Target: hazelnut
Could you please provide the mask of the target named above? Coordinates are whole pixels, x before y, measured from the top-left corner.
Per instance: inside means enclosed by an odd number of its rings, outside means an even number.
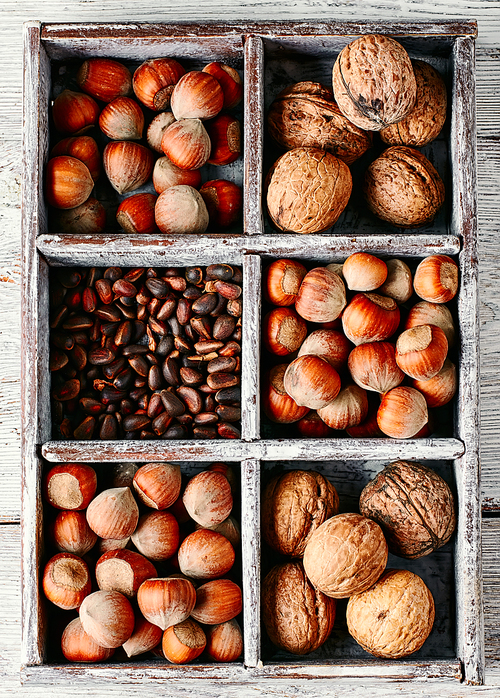
[[[229,516],[226,520],[211,529],[227,538],[231,545],[235,548],[241,544],[241,537],[240,528],[237,521],[233,516]],[[196,524],[196,530],[202,528],[200,524]]]
[[[405,377],[403,372],[396,363],[395,352],[395,346],[388,342],[369,342],[355,347],[349,355],[348,362],[349,371],[355,383],[366,390],[384,393],[400,384]]]
[[[91,501],[87,509],[87,520],[90,527],[100,538],[122,539],[130,535],[135,531],[139,517],[139,510],[129,487],[105,489]]]
[[[163,151],[161,147],[161,142],[164,132],[175,120],[175,118],[171,112],[164,111],[157,114],[153,119],[147,128],[146,137],[147,143],[150,148],[158,153],[163,154]]]
[[[78,617],[69,622],[62,634],[61,641],[61,648],[64,656],[68,661],[79,662],[95,662],[104,661],[110,658],[114,654],[114,649],[102,647],[95,642],[84,630],[79,617]]]
[[[450,301],[456,294],[458,290],[458,267],[453,259],[445,255],[432,255],[421,261],[415,272],[414,281],[414,286],[416,294],[425,301],[436,303],[444,303]]]
[[[142,186],[150,179],[154,164],[152,151],[144,146],[132,141],[110,141],[105,147],[103,153],[103,163],[106,174],[113,188],[121,195],[135,190]]]
[[[408,438],[415,437],[428,421],[428,413],[426,401],[423,395],[413,387],[399,386],[390,390],[382,396],[381,402],[377,414],[377,422],[379,427],[384,434],[393,438]]]
[[[94,182],[98,179],[101,171],[101,156],[96,142],[91,136],[78,136],[66,138],[58,142],[51,151],[51,157],[66,155],[76,158],[86,165]]]
[[[220,85],[224,95],[223,108],[230,109],[236,106],[241,100],[243,96],[243,84],[240,76],[237,70],[227,65],[217,62],[211,62],[203,68],[203,72],[208,73],[214,77]]]
[[[455,328],[452,315],[448,307],[440,303],[433,303],[426,301],[421,301],[411,308],[405,324],[405,330],[419,325],[428,325],[426,324],[436,325],[442,329],[446,336],[449,347],[453,346],[455,339]]]
[[[196,234],[205,232],[209,222],[209,215],[205,204],[199,192],[191,186],[182,184],[170,187],[160,194],[155,205],[155,222],[162,233],[171,234]]]
[[[289,364],[279,364],[264,375],[261,398],[262,400],[262,407],[265,414],[272,422],[285,424],[296,422],[306,415],[309,411],[309,407],[299,406],[292,397],[289,396],[284,387],[283,378]]]
[[[384,532],[391,553],[406,558],[415,559],[429,554],[449,541],[456,526],[456,516],[453,496],[446,482],[434,471],[420,464],[403,461],[397,461],[385,466],[375,479],[367,484],[360,495],[360,512],[365,516],[376,521]]]
[[[232,511],[233,499],[230,485],[227,478],[222,473],[208,470],[197,474],[189,481],[183,495],[183,502],[190,516],[198,523],[205,527],[212,528],[226,519]]]
[[[432,594],[419,576],[407,570],[387,570],[371,588],[350,598],[347,607],[347,624],[349,632],[363,649],[378,657],[394,659],[404,657],[418,650],[424,643],[431,631],[434,622],[435,610]]]
[[[228,621],[236,617],[242,610],[242,597],[241,588],[229,579],[216,579],[208,582],[200,586],[196,591],[196,604],[190,615],[200,623],[210,625],[217,625]]]
[[[104,232],[106,225],[106,212],[102,204],[93,197],[89,197],[83,204],[71,209],[60,209],[55,222],[55,230],[59,232],[80,235],[89,235],[98,234]]]
[[[185,578],[153,578],[145,581],[139,588],[137,598],[139,608],[144,617],[150,622],[164,630],[168,627],[187,619],[193,610],[196,600],[196,590],[191,582]]]
[[[350,384],[342,388],[336,398],[326,406],[318,410],[319,417],[330,427],[337,430],[342,430],[360,424],[366,418],[368,411],[368,400],[366,392],[361,386]]]
[[[410,384],[422,393],[426,401],[429,408],[441,407],[449,402],[455,395],[457,388],[457,375],[455,365],[448,359],[446,359],[441,370],[429,380],[422,380],[414,379]]]
[[[307,334],[307,326],[305,321],[292,309],[288,307],[279,307],[272,310],[264,316],[262,327],[262,335],[265,348],[273,354],[280,356],[285,356],[293,353],[299,349]]]
[[[144,127],[144,115],[139,105],[132,99],[128,97],[118,97],[106,105],[99,116],[99,126],[102,132],[109,138],[113,140],[138,140],[142,138],[142,134]]]
[[[302,557],[306,545],[312,534],[325,520],[338,513],[339,501],[338,495],[333,485],[319,473],[314,471],[292,470],[273,477],[264,490],[262,505],[262,531],[265,542],[276,552],[293,557]]]
[[[138,67],[134,73],[132,86],[137,98],[147,107],[155,111],[163,111],[169,107],[172,93],[175,85],[178,81],[185,73],[184,69],[175,59],[169,58],[148,59]]]
[[[127,641],[123,644],[123,648],[128,658],[142,654],[151,650],[157,646],[161,642],[162,636],[162,629],[148,621],[138,612],[135,613],[135,620],[134,631]]]
[[[132,77],[130,72],[126,66],[119,62],[108,58],[90,58],[84,62],[78,71],[76,76],[76,80],[81,89],[95,98],[107,103],[121,96],[128,96],[132,90]]]
[[[171,626],[164,630],[162,641],[162,647],[163,653],[166,659],[175,664],[185,664],[197,658],[204,651],[206,644],[206,635],[198,623],[191,619],[187,619],[179,623]]]
[[[437,171],[431,163],[420,151],[404,146],[393,146],[384,151],[369,167],[365,175],[364,194],[369,208],[378,217],[396,226],[407,228],[423,226],[431,223],[435,215],[444,203],[445,192],[444,185]]]
[[[153,194],[149,193],[138,193],[123,200],[118,207],[116,217],[117,222],[125,232],[132,234],[150,234],[157,231],[154,212],[157,197]]]
[[[97,561],[95,570],[98,588],[105,591],[115,590],[123,594],[128,598],[132,598],[136,596],[138,588],[146,579],[157,576],[157,572],[153,564],[142,555],[136,552],[125,549],[107,551]]]
[[[345,309],[342,316],[342,325],[345,334],[356,346],[365,343],[385,340],[391,337],[398,328],[400,319],[400,311],[394,299],[373,293],[358,293],[352,299]]]
[[[199,119],[184,118],[171,124],[163,133],[161,145],[163,151],[173,164],[183,170],[193,170],[198,169],[206,163],[209,157],[211,148],[210,138],[203,124]]]
[[[349,355],[351,346],[344,334],[338,331],[330,329],[320,329],[314,331],[306,337],[299,350],[298,355],[312,354],[320,356],[327,361],[334,368],[339,372],[345,365]]]
[[[94,186],[94,181],[86,164],[77,158],[66,155],[62,155],[51,158],[47,165],[45,184],[46,195],[49,205],[59,209],[72,209],[83,204],[89,197]]]
[[[240,187],[232,182],[222,179],[206,181],[200,188],[200,193],[207,207],[209,215],[209,230],[215,232],[222,230],[226,230],[239,221],[242,213],[243,197],[242,191]]]
[[[263,290],[266,300],[278,306],[288,306],[294,304],[301,283],[307,272],[306,268],[299,262],[295,260],[285,259],[278,259],[271,263],[264,272]]]
[[[439,135],[446,119],[447,101],[446,86],[438,71],[425,61],[413,60],[412,64],[417,88],[415,105],[406,117],[396,124],[387,127],[380,132],[381,139],[389,145],[404,145],[416,147],[421,147],[428,144]]]
[[[334,434],[333,430],[323,422],[316,411],[310,411],[307,415],[301,418],[297,423],[297,429],[302,438],[325,438],[333,436]]]
[[[300,406],[305,406],[311,409],[319,409],[326,406],[336,398],[341,388],[341,381],[338,373],[323,357],[312,355],[303,355],[291,362],[285,372],[283,381],[286,392]]]
[[[303,561],[305,573],[316,589],[333,598],[345,598],[361,592],[373,585],[383,572],[387,562],[388,548],[382,530],[378,524],[371,520],[354,513],[347,513],[334,516],[323,523],[312,535],[306,546]]]
[[[409,300],[413,292],[412,274],[407,264],[401,260],[397,259],[391,259],[386,262],[388,272],[386,280],[378,290],[381,294],[394,299],[399,305]]]
[[[240,626],[235,619],[216,625],[208,626],[205,631],[207,639],[206,652],[215,662],[229,662],[234,661],[240,657],[243,651],[243,638]]]
[[[368,253],[358,252],[349,256],[345,261],[342,268],[343,277],[349,289],[356,291],[371,291],[380,287],[385,281],[387,277],[388,271],[386,263],[382,260]]]
[[[132,635],[135,621],[133,609],[127,598],[122,594],[116,591],[98,591],[91,594],[84,599],[79,611],[81,623],[86,633],[91,636],[93,640],[103,647],[110,648],[116,648],[120,646]]]
[[[337,274],[323,267],[318,267],[308,272],[302,280],[295,302],[295,308],[299,315],[308,321],[320,323],[330,322],[339,317],[346,304],[346,295],[344,282]]]
[[[263,621],[271,641],[280,648],[293,654],[302,655],[318,649],[328,638],[333,628],[336,609],[336,601],[315,588],[305,574],[302,563],[298,562],[288,562],[273,567],[263,580],[262,593]]]
[[[68,552],[80,556],[84,555],[91,550],[97,541],[97,536],[90,528],[87,522],[85,513],[81,511],[73,510],[68,511],[64,510],[59,512],[50,530],[51,536],[57,549],[63,552]]]
[[[212,579],[223,576],[232,568],[235,558],[234,548],[226,537],[215,531],[207,529],[199,529],[188,535],[181,544],[178,551],[178,561],[181,572],[189,577],[196,579]]]
[[[85,132],[97,123],[100,111],[99,107],[93,98],[88,95],[66,89],[58,95],[54,101],[52,108],[52,114],[55,127],[60,133],[67,134],[78,135]]]
[[[53,506],[58,509],[73,510],[83,510],[88,506],[94,495],[97,487],[97,479],[95,471],[92,467],[84,464],[76,464],[66,463],[60,465],[52,466],[44,479],[43,487],[45,499]]]
[[[273,224],[281,231],[301,233],[319,233],[327,230],[336,222],[348,203],[352,188],[352,178],[348,166],[332,154],[318,148],[305,148],[301,147],[288,151],[275,162],[268,176],[267,197],[267,209]]]
[[[174,88],[171,98],[171,109],[176,119],[210,119],[216,116],[222,108],[224,100],[224,94],[218,80],[207,72],[199,71],[190,71],[180,78]]]
[[[224,166],[236,161],[241,155],[242,151],[241,140],[241,129],[240,122],[232,116],[227,114],[220,114],[215,118],[207,123],[206,128],[208,133],[211,145],[211,151],[207,162],[213,165]]]
[[[47,599],[62,609],[69,610],[78,608],[91,590],[91,582],[88,568],[85,562],[79,557],[69,553],[63,552],[52,557],[45,566],[42,581],[43,590]]]
[[[193,170],[183,170],[170,161],[168,157],[164,156],[157,159],[153,171],[153,185],[157,193],[160,194],[170,187],[182,184],[188,185],[196,189],[200,188],[201,182],[201,174],[199,169]]]
[[[378,131],[391,124],[401,121],[411,110],[415,103],[417,87],[412,65],[409,56],[401,44],[391,37],[371,34],[359,37],[343,48],[336,60],[333,70],[333,88],[335,99],[341,111],[353,124],[363,129]]]
[[[132,541],[141,554],[154,561],[160,561],[165,560],[173,556],[177,550],[179,543],[179,526],[177,521],[171,512],[164,510],[160,511],[152,511],[141,516],[136,529],[132,534]]]
[[[442,368],[448,352],[448,344],[444,331],[434,325],[421,325],[406,330],[400,334],[397,340],[395,358],[400,369],[412,378],[425,381],[436,375]]]
[[[180,466],[168,463],[159,463],[155,462],[146,464],[139,468],[135,474],[133,480],[133,486],[138,495],[140,500],[146,505],[155,509],[162,510],[171,506],[177,499],[180,493],[181,485],[181,475]]]

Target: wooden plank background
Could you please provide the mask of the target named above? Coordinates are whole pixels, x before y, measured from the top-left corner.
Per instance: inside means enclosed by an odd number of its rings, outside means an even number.
[[[478,201],[481,320],[481,459],[483,510],[489,516],[483,519],[483,564],[487,671],[485,687],[473,688],[430,681],[423,685],[378,680],[371,694],[395,696],[411,690],[411,694],[429,696],[500,695],[500,554],[497,541],[500,533],[500,518],[490,518],[491,512],[500,511],[500,464],[497,454],[500,443],[500,376],[499,372],[500,286],[500,2],[496,0],[456,0],[452,3],[441,0],[297,0],[287,3],[277,3],[273,0],[205,0],[204,4],[187,0],[172,0],[156,9],[153,4],[134,0],[69,0],[63,4],[50,0],[3,0],[0,4],[0,147],[0,352],[0,447],[1,451],[0,528],[0,696],[121,696],[125,690],[114,682],[105,688],[79,685],[53,688],[20,687],[19,678],[20,608],[19,572],[20,568],[20,387],[20,224],[22,40],[22,22],[33,19],[49,22],[151,22],[221,20],[227,21],[258,20],[306,20],[404,19],[415,21],[462,18],[478,20],[479,34],[477,45]],[[360,683],[328,682],[291,684],[286,681],[274,682],[265,695],[286,696],[360,696]],[[259,693],[251,685],[203,690],[204,695],[245,697]],[[131,698],[158,695],[158,688],[138,685],[126,689]],[[200,687],[174,686],[167,693],[172,696],[192,696]]]

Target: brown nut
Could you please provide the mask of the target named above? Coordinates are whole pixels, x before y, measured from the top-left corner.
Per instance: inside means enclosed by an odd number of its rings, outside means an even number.
[[[190,516],[198,523],[207,528],[212,528],[223,522],[230,515],[233,504],[233,499],[230,485],[227,478],[222,473],[213,471],[203,471],[194,476],[188,483],[183,495],[183,502]]]
[[[295,301],[295,308],[299,315],[308,321],[321,323],[334,321],[340,315],[346,304],[346,295],[345,284],[339,275],[324,267],[318,267],[309,271],[302,279]]]
[[[205,631],[207,638],[206,652],[215,662],[226,662],[235,661],[242,654],[243,648],[243,638],[241,629],[235,618],[224,623],[207,627]]]
[[[442,129],[446,118],[447,101],[446,86],[440,74],[429,64],[423,61],[413,60],[412,64],[416,80],[417,89],[415,105],[408,115],[400,122],[387,127],[380,132],[381,139],[389,145],[406,145],[414,147],[421,147],[429,143],[437,137]]]
[[[184,664],[197,658],[204,651],[206,644],[206,635],[198,623],[191,619],[187,619],[179,623],[171,626],[164,631],[162,641],[162,650],[166,659],[175,664]]]
[[[332,329],[320,329],[314,331],[306,337],[299,350],[298,355],[311,354],[317,355],[327,360],[330,365],[338,371],[344,367],[348,359],[351,346],[349,342],[343,333]]]
[[[110,658],[114,654],[114,649],[110,648],[105,648],[97,644],[84,630],[79,617],[78,617],[69,622],[62,634],[61,641],[61,648],[64,656],[68,661],[79,662],[93,662],[104,661]]]
[[[420,577],[408,570],[387,570],[371,588],[350,598],[347,607],[347,625],[350,633],[361,647],[375,656],[394,659],[406,656],[416,651],[422,646],[432,629],[435,615],[434,601],[431,593]]]
[[[123,648],[126,653],[128,658],[150,651],[160,643],[162,638],[162,629],[148,621],[138,612],[136,612],[134,629],[133,633],[127,641],[123,644]]]
[[[98,560],[95,567],[96,579],[99,589],[106,591],[114,590],[123,594],[128,598],[134,598],[140,585],[147,579],[157,576],[157,571],[153,564],[142,555],[136,552],[125,549],[116,549],[104,553]]]
[[[97,644],[107,648],[116,648],[120,646],[132,635],[135,621],[133,609],[127,598],[122,594],[116,591],[98,591],[91,594],[84,599],[79,611],[80,619],[84,630]]]
[[[106,489],[92,500],[87,509],[87,520],[90,527],[100,538],[121,539],[131,535],[135,530],[139,517],[139,509],[129,487]]]
[[[52,466],[44,479],[43,488],[45,499],[53,506],[58,509],[71,510],[82,510],[88,507],[95,493],[97,486],[97,479],[95,471],[92,467],[85,464],[78,464],[64,463],[64,464]]]
[[[178,561],[181,572],[187,576],[196,579],[212,579],[223,576],[232,568],[235,558],[234,548],[226,537],[219,533],[208,529],[200,529],[188,535],[181,544],[178,551]]]
[[[296,422],[306,415],[309,411],[308,407],[298,405],[293,398],[289,396],[284,387],[283,378],[288,366],[287,364],[279,364],[264,375],[261,398],[262,400],[262,408],[266,416],[273,422],[286,424]]]
[[[371,163],[366,173],[363,190],[369,208],[376,216],[396,226],[406,228],[422,226],[432,222],[435,215],[444,202],[445,194],[444,185],[439,174],[432,164],[420,151],[404,146],[392,146],[383,152],[381,156]]]
[[[265,488],[262,503],[262,531],[265,542],[276,552],[293,557],[302,557],[307,543],[313,533],[325,520],[338,513],[339,501],[338,495],[333,485],[318,472],[313,471],[293,470],[274,477]]]
[[[333,89],[336,101],[343,114],[359,128],[378,131],[391,124],[401,121],[413,108],[416,97],[416,82],[410,58],[401,44],[391,37],[379,35],[364,35],[347,45],[339,54],[333,68]]]
[[[270,218],[278,230],[302,233],[317,233],[325,231],[335,223],[347,205],[352,189],[352,178],[348,166],[332,154],[318,148],[296,148],[287,152],[276,161],[268,176],[267,199],[267,207]]]
[[[87,522],[85,512],[72,510],[67,511],[60,511],[50,529],[50,536],[59,551],[72,553],[81,557],[91,550],[97,541],[97,536],[90,528]]]
[[[429,468],[420,464],[403,461],[397,461],[385,466],[375,479],[367,484],[360,495],[360,512],[365,516],[379,523],[385,535],[391,553],[406,558],[415,559],[429,554],[449,541],[456,525],[456,515],[453,495],[448,485],[439,475]]]
[[[263,581],[262,594],[263,621],[270,639],[278,647],[294,654],[301,655],[314,651],[326,641],[333,628],[336,609],[336,601],[315,588],[306,576],[301,562],[288,562],[272,568]]]
[[[133,484],[134,488],[142,502],[152,508],[160,510],[166,509],[172,505],[177,499],[179,495],[181,487],[181,473],[179,465],[167,463],[155,463],[146,464],[138,469],[133,478]]]
[[[145,581],[138,589],[137,600],[140,611],[147,620],[163,629],[187,619],[191,613],[196,603],[196,592],[192,582],[184,578],[167,578],[152,578]]]
[[[91,581],[88,566],[79,556],[64,552],[52,557],[45,566],[42,581],[43,590],[47,599],[62,609],[69,610],[78,608],[91,591]]]
[[[196,591],[196,604],[191,613],[192,617],[199,622],[209,625],[215,625],[226,622],[236,617],[242,610],[242,593],[240,587],[229,579],[216,579],[208,582],[200,586]]]
[[[179,545],[179,526],[177,521],[170,511],[163,510],[161,511],[152,511],[140,517],[136,530],[132,534],[132,541],[141,554],[154,561],[160,561],[168,559],[174,555]]]
[[[408,438],[415,437],[423,427],[427,424],[429,416],[426,401],[423,395],[415,388],[403,386],[397,386],[383,395],[377,414],[377,423],[380,429],[384,434],[393,438]]]
[[[387,563],[388,547],[381,528],[376,522],[354,513],[347,513],[334,516],[323,523],[312,535],[306,547],[303,560],[305,572],[315,588],[334,598],[345,598],[360,593],[373,585],[383,572]]]
[[[366,391],[358,385],[353,384],[349,384],[342,388],[336,398],[325,407],[318,409],[318,415],[329,427],[337,430],[341,430],[356,426],[363,422],[368,413],[368,400]]]
[[[303,146],[320,148],[328,151],[349,165],[360,157],[372,144],[372,134],[357,127],[342,114],[334,99],[332,91],[319,83],[305,81],[294,84],[284,89],[273,102],[270,108],[267,120],[269,134],[284,148],[289,149]]]
[[[303,355],[291,362],[286,369],[283,379],[285,389],[289,396],[300,406],[305,406],[311,409],[318,409],[325,407],[337,397],[341,387],[340,375],[323,357],[312,355]]]

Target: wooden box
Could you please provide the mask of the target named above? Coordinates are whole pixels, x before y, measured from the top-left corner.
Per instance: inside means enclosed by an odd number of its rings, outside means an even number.
[[[23,627],[22,680],[42,685],[78,679],[95,683],[117,680],[123,683],[167,681],[180,687],[198,684],[207,694],[224,692],[224,684],[269,685],[276,679],[322,681],[349,678],[434,679],[482,684],[484,659],[481,597],[480,500],[478,446],[478,337],[475,159],[474,50],[475,22],[397,23],[303,22],[298,23],[66,25],[29,23],[25,26],[23,245],[22,459],[23,463]],[[242,555],[244,603],[244,655],[242,663],[173,666],[159,660],[89,666],[46,663],[47,630],[40,581],[43,541],[40,483],[43,458],[50,462],[104,462],[169,460],[195,465],[220,460],[237,463],[241,469]],[[327,264],[361,250],[416,260],[433,253],[453,255],[459,264],[461,283],[456,305],[459,328],[459,392],[454,403],[453,431],[441,438],[364,440],[337,438],[316,440],[277,438],[261,429],[259,400],[261,285],[261,268],[268,260],[284,256]],[[49,148],[49,113],[52,67],[56,62],[95,56],[110,56],[136,65],[145,59],[164,55],[198,61],[221,60],[236,66],[244,76],[244,156],[236,175],[244,183],[244,226],[234,234],[178,237],[107,234],[92,237],[51,234],[43,194],[43,174]],[[215,261],[242,264],[244,276],[242,391],[242,438],[234,441],[51,441],[48,358],[48,275],[52,266],[154,266],[208,264]],[[314,657],[294,657],[271,650],[260,633],[260,486],[272,472],[291,467],[316,468],[327,474],[339,489],[343,511],[356,506],[354,499],[380,465],[401,458],[430,463],[450,481],[458,502],[458,525],[453,544],[410,567],[429,579],[439,608],[434,638],[415,656],[402,661],[381,661],[360,650],[341,628]],[[329,72],[340,49],[359,34],[384,33],[399,39],[413,57],[423,57],[444,72],[450,94],[450,115],[442,136],[427,148],[445,180],[448,201],[432,226],[407,232],[379,224],[351,204],[329,234],[303,236],[277,233],[271,229],[262,205],[263,178],[274,154],[264,132],[265,111],[278,91],[289,83],[302,79],[329,81]],[[395,558],[390,564],[407,566]]]

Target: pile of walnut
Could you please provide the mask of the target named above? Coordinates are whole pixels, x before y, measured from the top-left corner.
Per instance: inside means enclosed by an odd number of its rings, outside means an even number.
[[[446,482],[430,468],[416,463],[397,461],[386,466],[373,481],[367,484],[360,496],[360,513],[339,514],[339,498],[333,485],[316,471],[289,470],[274,477],[265,488],[262,506],[262,530],[264,539],[273,551],[293,558],[273,567],[264,578],[262,593],[263,621],[270,640],[281,649],[299,655],[314,651],[327,640],[334,626],[337,599],[349,598],[346,615],[348,631],[367,652],[383,658],[401,658],[414,652],[422,646],[432,629],[435,611],[433,597],[423,580],[411,571],[386,569],[388,552],[411,559],[427,555],[449,541],[456,525],[456,517],[453,496]]]
[[[101,159],[109,182],[122,201],[115,212],[117,223],[127,233],[203,233],[209,228],[216,231],[228,229],[239,220],[242,209],[241,187],[226,179],[209,180],[203,184],[200,169],[206,163],[223,166],[235,162],[241,155],[241,130],[239,120],[227,112],[241,102],[243,91],[242,81],[236,69],[219,62],[211,62],[201,70],[187,72],[179,62],[171,58],[149,59],[139,66],[133,75],[125,65],[109,58],[92,58],[82,64],[76,76],[79,91],[64,89],[53,101],[52,114],[55,130],[64,137],[52,149],[46,172],[45,187],[48,204],[58,210],[53,226],[57,232],[84,234],[102,233],[106,228],[106,210],[92,193],[101,172]],[[101,132],[92,137],[86,134],[98,125]],[[101,156],[98,141],[105,143]],[[140,189],[140,193],[125,196]]]
[[[111,488],[98,491],[96,472],[90,465],[64,464],[51,467],[43,479],[43,494],[52,508],[48,512],[47,547],[60,551],[48,560],[43,572],[42,585],[46,598],[63,611],[78,610],[78,615],[66,625],[61,638],[62,653],[68,661],[93,662],[106,660],[116,653],[115,659],[126,659],[149,651],[178,665],[194,660],[204,652],[208,661],[228,662],[236,660],[243,651],[242,633],[236,618],[242,611],[242,594],[240,586],[227,576],[233,567],[240,538],[238,523],[231,514],[236,480],[232,469],[224,463],[216,463],[192,477],[183,489],[180,465],[156,462],[143,465],[124,464],[115,469]]]
[[[349,256],[342,265],[332,264],[307,270],[299,261],[287,259],[276,260],[266,270],[264,276],[264,297],[275,306],[264,316],[262,325],[263,343],[272,362],[284,358],[286,362],[275,365],[263,376],[262,401],[264,413],[273,422],[283,424],[297,423],[297,430],[302,437],[328,437],[343,429],[352,437],[420,438],[433,433],[430,410],[446,405],[453,397],[457,388],[456,368],[447,356],[455,336],[453,316],[445,303],[454,298],[458,289],[458,265],[447,255],[431,255],[419,263],[413,276],[408,264],[398,259],[383,260],[362,251]],[[419,300],[406,309],[414,291]],[[381,397],[370,404],[369,394]]]
[[[352,188],[352,178],[348,165],[363,155],[373,144],[372,131],[379,131],[382,141],[389,146],[367,169],[364,184],[364,193],[369,209],[381,219],[403,228],[417,227],[430,223],[444,201],[444,185],[434,166],[417,148],[426,145],[438,136],[445,122],[447,100],[445,84],[437,71],[427,63],[410,59],[404,48],[392,38],[379,35],[365,35],[348,44],[339,54],[333,68],[333,91],[319,83],[301,82],[288,87],[280,93],[271,106],[268,117],[268,129],[271,136],[287,152],[276,161],[267,177],[267,208],[272,223],[278,230],[305,233],[323,232],[335,223],[348,203]]]

